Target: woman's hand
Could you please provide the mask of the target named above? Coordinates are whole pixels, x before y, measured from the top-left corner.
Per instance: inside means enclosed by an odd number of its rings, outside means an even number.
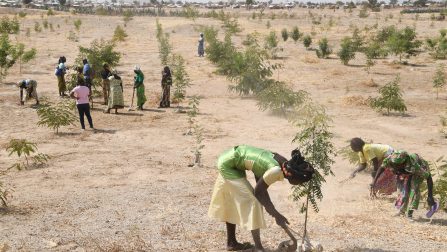
[[[277,224],[278,225],[284,228],[286,227],[286,224],[290,224],[289,223],[286,217],[285,218],[282,214],[278,213],[274,216],[275,218],[275,220]]]

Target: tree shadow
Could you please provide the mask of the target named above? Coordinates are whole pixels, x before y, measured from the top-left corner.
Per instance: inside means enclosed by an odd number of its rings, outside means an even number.
[[[83,134],[80,132],[57,132],[59,133],[55,133],[55,135],[60,137],[65,136],[75,136]]]
[[[363,64],[362,64],[348,64],[349,67],[356,68],[363,68],[367,66]]]
[[[14,86],[18,83],[12,82],[4,82],[3,84],[6,86]]]
[[[8,214],[15,215],[27,215],[31,214],[31,209],[27,208],[21,208],[14,206],[3,206],[5,207],[0,207],[0,215],[10,215]]]

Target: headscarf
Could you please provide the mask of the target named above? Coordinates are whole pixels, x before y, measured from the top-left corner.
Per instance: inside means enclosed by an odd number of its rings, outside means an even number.
[[[285,162],[282,168],[284,173],[288,176],[292,176],[294,178],[298,180],[302,183],[306,182],[312,179],[312,177],[315,171],[313,167],[307,162],[305,160],[298,149],[296,149],[292,151],[291,155],[292,157],[289,161]]]

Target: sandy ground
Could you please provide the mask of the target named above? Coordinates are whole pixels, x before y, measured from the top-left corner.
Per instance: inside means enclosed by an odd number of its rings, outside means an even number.
[[[215,160],[221,151],[238,144],[249,144],[273,150],[288,156],[291,149],[296,147],[291,141],[297,130],[289,125],[285,119],[258,110],[256,101],[228,92],[229,81],[213,73],[214,67],[207,59],[196,57],[196,45],[201,24],[220,26],[218,21],[209,19],[159,18],[165,30],[169,32],[175,53],[181,54],[187,61],[187,69],[193,84],[186,93],[201,96],[199,122],[204,129],[203,168],[190,168],[194,139],[184,135],[188,128],[186,114],[177,114],[174,109],[156,109],[156,98],[160,93],[160,66],[155,31],[155,18],[135,17],[127,26],[128,39],[116,46],[123,56],[117,70],[123,73],[126,105],[130,103],[133,65],[140,64],[145,75],[146,94],[151,99],[143,112],[123,112],[119,115],[103,114],[99,105],[93,110],[93,119],[97,131],[81,133],[79,125],[62,128],[58,136],[48,129],[36,126],[37,116],[30,103],[23,107],[18,106],[18,90],[12,83],[24,78],[37,79],[39,94],[57,101],[57,83],[53,70],[59,56],[65,55],[70,66],[78,53],[78,45],[88,46],[93,39],[111,39],[115,25],[124,24],[120,17],[72,16],[63,13],[47,18],[56,30],[36,34],[33,29],[35,21],[42,22],[41,16],[38,12],[23,19],[19,41],[38,50],[38,58],[23,66],[21,74],[15,66],[0,86],[0,143],[3,147],[11,138],[25,138],[37,143],[40,151],[53,157],[47,166],[20,172],[14,171],[1,179],[14,189],[9,209],[0,212],[0,246],[15,251],[224,251],[225,234],[224,225],[209,219],[206,214],[212,188],[216,175]],[[279,61],[285,67],[276,74],[278,78],[289,83],[296,89],[304,89],[327,108],[333,119],[334,144],[338,148],[345,146],[350,138],[358,136],[418,153],[428,160],[433,160],[444,154],[446,141],[439,133],[439,117],[445,110],[447,95],[444,90],[436,101],[431,81],[437,63],[425,53],[409,60],[414,65],[398,66],[391,64],[393,57],[378,61],[369,74],[363,69],[364,60],[361,55],[348,66],[343,66],[334,53],[328,60],[317,59],[314,51],[306,51],[302,45],[289,41],[279,43],[284,48]],[[311,240],[320,242],[327,251],[447,251],[447,214],[438,212],[430,223],[424,216],[423,207],[415,213],[415,223],[394,216],[392,197],[371,201],[368,196],[369,175],[365,173],[344,184],[339,183],[355,168],[337,156],[333,168],[335,176],[328,179],[319,213],[310,213],[309,225]],[[312,10],[312,14],[322,16],[322,25],[312,25],[308,10],[295,9],[295,19],[277,19],[282,12],[278,10],[276,19],[250,20],[242,15],[239,19],[243,32],[235,38],[237,44],[250,32],[268,33],[267,20],[276,31],[297,25],[305,33],[316,32],[314,42],[326,35],[336,51],[340,39],[352,32],[352,26],[378,25],[416,26],[419,37],[435,36],[446,23],[429,21],[429,15],[419,15],[418,22],[413,15],[400,16],[395,10],[374,14],[359,20],[357,10],[351,14],[342,11]],[[376,88],[365,85],[371,78],[380,85],[392,80],[399,73],[408,111],[407,116],[384,116],[365,106],[347,102],[353,95],[365,98],[376,95]],[[289,220],[293,229],[301,232],[304,216],[299,213],[299,206],[288,198],[290,186],[286,182],[275,184],[270,190],[275,205]],[[262,234],[266,248],[273,250],[287,236],[267,216],[268,227]],[[76,17],[82,20],[79,43],[66,39]],[[7,167],[16,161],[2,149],[0,153],[0,167]],[[239,231],[240,241],[250,241],[249,231]],[[31,38],[25,37],[26,26],[31,28]],[[328,30],[327,25],[331,17],[336,24]],[[0,9],[3,16],[9,10]],[[392,13],[394,18],[385,20]]]

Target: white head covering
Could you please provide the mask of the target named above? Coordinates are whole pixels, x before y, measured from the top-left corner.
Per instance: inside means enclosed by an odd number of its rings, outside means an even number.
[[[136,71],[140,70],[140,66],[139,65],[135,65],[134,68],[135,72]]]

